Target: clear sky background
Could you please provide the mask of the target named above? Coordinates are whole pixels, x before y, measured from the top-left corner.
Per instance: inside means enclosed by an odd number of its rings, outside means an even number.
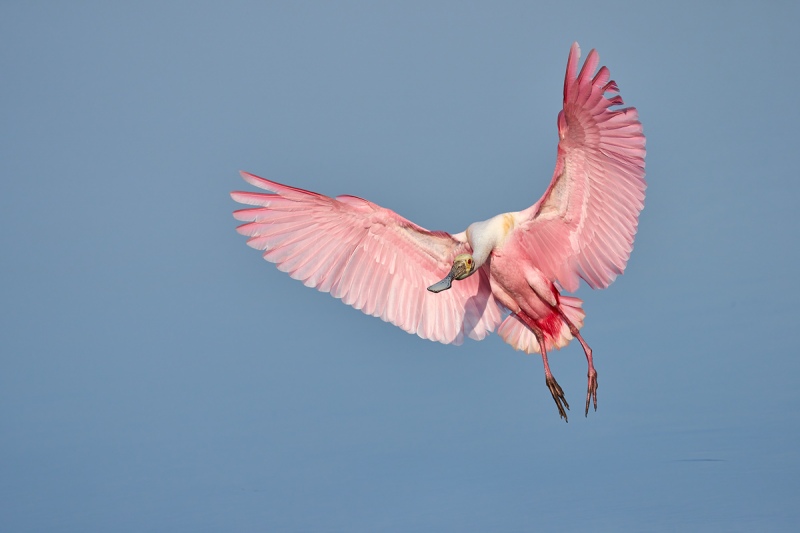
[[[652,3],[238,2],[3,2],[0,6],[0,519],[5,531],[340,531],[375,532],[635,530],[790,531],[800,519],[798,295],[800,177],[798,171],[800,8],[797,2]],[[278,272],[236,234],[229,191],[244,188],[239,169],[330,195],[349,193],[368,198],[430,229],[460,232],[471,222],[530,205],[545,191],[556,159],[556,124],[569,45],[598,50],[628,104],[638,107],[647,137],[647,199],[628,271],[606,291],[579,290],[588,314],[583,334],[594,350],[599,374],[599,411],[581,416],[586,380],[585,358],[577,342],[551,356],[553,370],[574,409],[568,425],[560,420],[543,380],[540,358],[517,354],[496,336],[455,347],[425,341],[363,314]]]

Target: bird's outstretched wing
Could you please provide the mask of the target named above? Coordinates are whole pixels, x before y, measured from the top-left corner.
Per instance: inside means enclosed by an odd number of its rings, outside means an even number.
[[[594,49],[589,53],[581,71],[577,73],[580,50],[575,42],[571,47],[565,76],[563,109],[558,116],[559,141],[556,167],[552,181],[543,197],[534,205],[518,214],[520,221],[513,236],[530,254],[537,268],[552,280],[557,281],[568,291],[577,291],[580,276],[593,288],[605,288],[624,270],[631,251],[645,195],[645,139],[636,109],[632,107],[611,109],[624,103],[618,93],[618,87],[614,81],[609,81],[609,71],[604,65],[595,73],[600,58]]]
[[[448,273],[457,254],[471,251],[463,236],[425,230],[391,211],[363,199],[352,196],[330,197],[277,183],[243,172],[244,181],[271,193],[233,192],[231,197],[238,202],[259,207],[235,211],[235,218],[246,223],[238,227],[238,232],[249,237],[248,246],[264,251],[263,257],[306,285],[331,294],[345,303],[424,338],[444,343],[460,344],[466,335],[479,341],[495,328],[502,318],[502,313],[491,292],[487,271],[483,269],[468,278],[453,285],[452,289],[438,294],[425,290]]]

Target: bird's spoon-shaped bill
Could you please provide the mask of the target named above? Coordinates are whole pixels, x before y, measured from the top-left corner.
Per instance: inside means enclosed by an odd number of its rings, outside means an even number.
[[[450,272],[444,279],[428,287],[427,290],[434,293],[438,293],[451,288],[453,277],[453,268]]]

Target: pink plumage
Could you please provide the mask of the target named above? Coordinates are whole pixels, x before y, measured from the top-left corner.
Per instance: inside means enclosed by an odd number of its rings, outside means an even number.
[[[462,344],[465,335],[481,341],[501,320],[501,313],[491,293],[487,271],[471,277],[444,294],[437,295],[425,290],[431,280],[447,270],[454,257],[469,246],[464,241],[443,232],[427,231],[389,210],[355,196],[329,197],[269,181],[244,172],[242,176],[249,183],[274,194],[235,192],[231,195],[236,201],[260,207],[235,211],[235,219],[250,222],[242,225],[236,231],[249,237],[248,245],[264,251],[264,258],[277,264],[278,268],[306,285],[331,294],[345,303],[426,339],[447,343]]]
[[[580,50],[576,42],[570,50],[565,78],[563,107],[558,116],[559,139],[555,172],[545,195],[530,208],[469,225],[466,231],[456,235],[429,231],[378,205],[354,196],[329,197],[243,173],[245,181],[269,193],[232,192],[235,201],[257,207],[235,211],[234,218],[246,222],[238,228],[252,247],[264,251],[264,258],[306,285],[331,294],[347,304],[426,339],[459,345],[466,336],[479,341],[496,329],[503,340],[519,350],[542,355],[547,385],[564,420],[568,404],[549,367],[546,351],[579,339],[588,361],[587,413],[592,400],[597,408],[597,376],[591,350],[579,333],[585,316],[580,299],[561,295],[559,286],[573,293],[583,278],[592,288],[605,288],[624,270],[630,255],[645,194],[645,140],[635,107],[618,108],[623,102],[606,66],[597,70],[599,55],[592,49],[578,74]]]

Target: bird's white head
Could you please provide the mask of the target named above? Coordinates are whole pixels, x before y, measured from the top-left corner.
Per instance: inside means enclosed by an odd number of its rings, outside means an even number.
[[[471,254],[460,254],[454,259],[452,268],[446,277],[439,282],[429,287],[428,290],[432,292],[437,293],[451,288],[452,280],[462,280],[474,273],[476,269],[476,264]]]

